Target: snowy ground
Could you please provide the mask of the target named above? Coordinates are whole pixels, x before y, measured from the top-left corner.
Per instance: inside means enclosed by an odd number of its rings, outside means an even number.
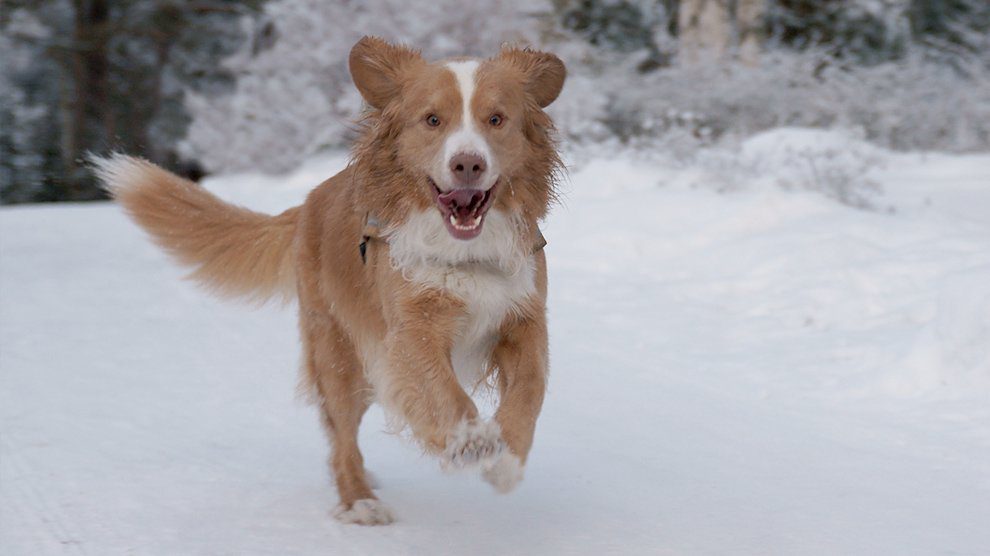
[[[734,162],[677,168],[628,155],[584,161],[573,168],[563,201],[544,228],[549,241],[552,380],[526,479],[514,494],[499,497],[473,475],[447,475],[403,439],[385,433],[381,413],[372,409],[361,435],[367,463],[383,484],[379,493],[401,520],[389,528],[344,527],[328,517],[335,500],[325,463],[327,449],[313,409],[294,398],[298,345],[292,308],[249,308],[215,301],[196,289],[110,204],[8,208],[0,211],[0,440],[0,552],[6,555],[104,554],[988,554],[990,541],[990,156],[896,155],[878,152],[871,176],[886,192],[874,198],[881,211],[855,210],[816,192],[781,189],[779,181],[800,189],[801,171],[780,161],[779,144],[835,143],[837,136],[784,130],[752,139]],[[309,187],[344,164],[336,157],[312,162],[290,177],[230,176],[206,184],[227,198],[272,211],[297,203]],[[723,180],[727,193],[706,185]]]

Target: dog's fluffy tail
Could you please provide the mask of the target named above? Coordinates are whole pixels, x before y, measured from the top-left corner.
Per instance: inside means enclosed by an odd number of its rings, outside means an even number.
[[[191,277],[218,294],[262,301],[278,295],[287,300],[296,294],[293,245],[299,208],[290,209],[276,216],[266,215],[226,203],[196,184],[171,173],[145,160],[120,154],[107,157],[91,157],[95,172],[108,191],[135,221],[151,235],[155,242],[182,263],[194,268]]]

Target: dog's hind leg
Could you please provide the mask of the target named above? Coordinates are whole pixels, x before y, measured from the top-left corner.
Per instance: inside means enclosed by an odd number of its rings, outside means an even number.
[[[318,395],[322,421],[331,443],[330,464],[341,501],[332,514],[342,522],[369,525],[387,524],[393,521],[392,513],[372,493],[364,467],[363,458],[358,446],[358,429],[363,415],[370,404],[371,388],[364,378],[359,361],[352,345],[339,326],[330,316],[304,312],[301,321],[305,350],[307,379]]]

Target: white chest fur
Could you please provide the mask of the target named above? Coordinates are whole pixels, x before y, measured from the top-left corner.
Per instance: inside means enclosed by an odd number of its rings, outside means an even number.
[[[441,289],[459,298],[467,305],[466,315],[451,350],[451,362],[461,384],[469,389],[477,385],[489,363],[499,328],[507,315],[535,292],[535,262],[530,250],[524,248],[519,241],[516,223],[494,209],[488,215],[481,235],[472,241],[457,240],[450,236],[436,211],[428,211],[414,215],[403,224],[388,232],[392,264],[401,271],[406,279],[426,287]]]

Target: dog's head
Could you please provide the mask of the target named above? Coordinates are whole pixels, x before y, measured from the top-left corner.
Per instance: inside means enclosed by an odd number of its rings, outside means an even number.
[[[554,175],[560,164],[552,137],[552,123],[543,111],[561,92],[566,73],[563,63],[554,55],[537,51],[508,48],[489,60],[461,59],[429,63],[417,52],[366,36],[352,48],[349,63],[355,84],[370,107],[369,130],[358,149],[371,175],[376,176],[386,198],[380,202],[409,211],[434,207],[452,237],[467,241],[481,235],[487,214],[491,208],[534,220],[544,215],[553,196]]]

